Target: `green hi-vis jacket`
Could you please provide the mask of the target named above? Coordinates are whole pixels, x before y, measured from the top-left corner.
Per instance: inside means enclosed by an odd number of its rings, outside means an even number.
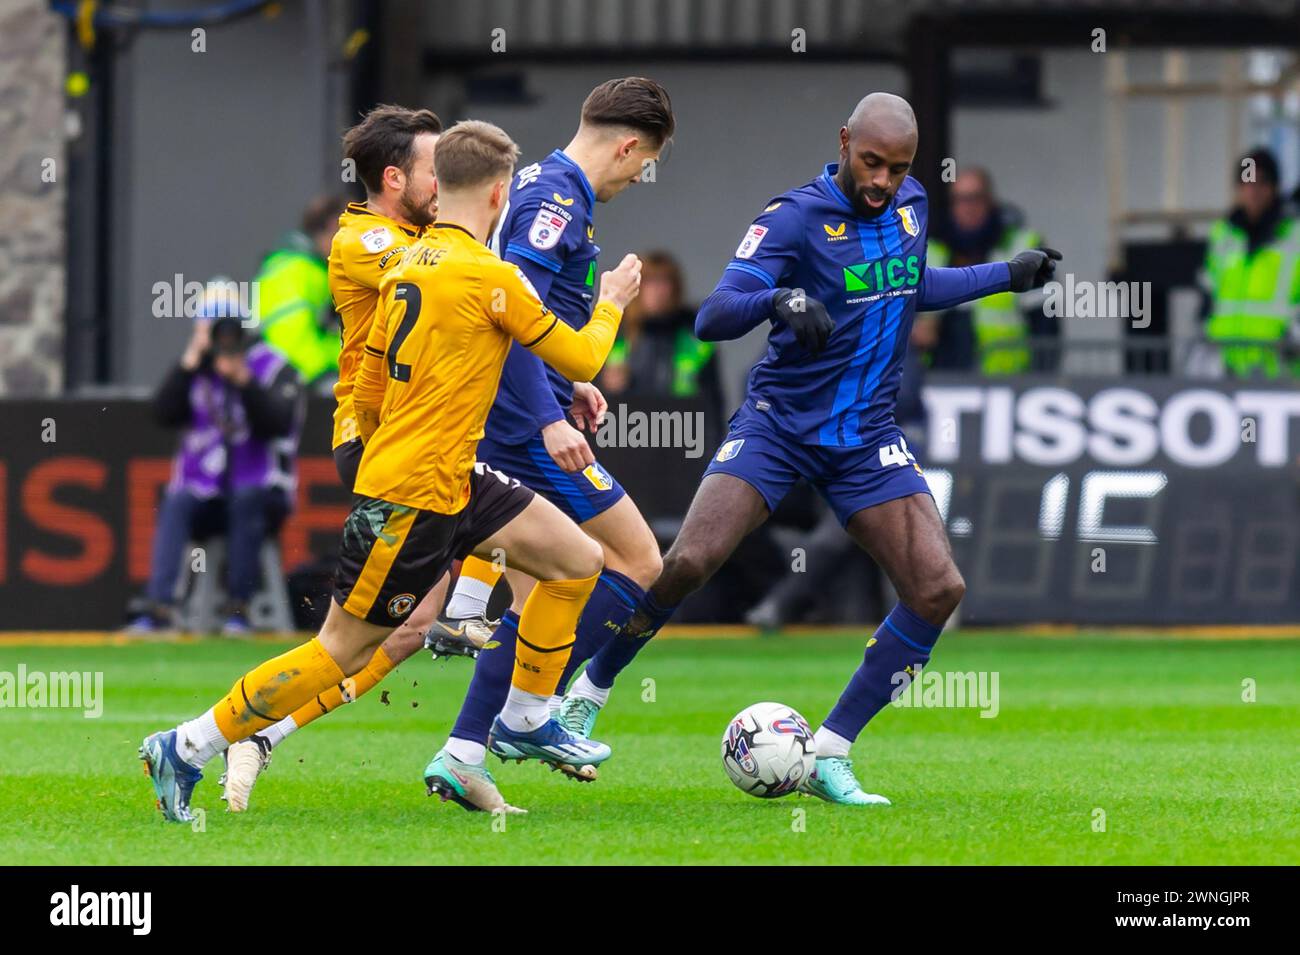
[[[1212,301],[1205,334],[1211,342],[1219,342],[1225,367],[1232,375],[1277,377],[1282,367],[1281,348],[1300,306],[1300,223],[1284,216],[1278,223],[1273,239],[1249,253],[1246,231],[1226,220],[1218,220],[1210,229],[1204,278]]]
[[[265,258],[258,273],[259,331],[264,341],[283,355],[308,385],[337,370],[340,347],[339,336],[330,321],[333,312],[328,282],[327,262],[318,253],[306,235],[294,231]]]
[[[1031,363],[1031,354],[1028,342],[1028,324],[1017,303],[1017,294],[1007,291],[986,296],[970,304],[979,368],[985,375],[1008,375],[1027,371]],[[1013,226],[1005,229],[996,246],[990,253],[989,261],[1009,260],[1019,252],[1042,245],[1041,237],[1033,230]],[[948,267],[951,256],[946,244],[932,240],[927,246],[927,266]]]
[[[695,335],[692,328],[684,327],[675,330],[673,334],[671,394],[675,397],[693,397],[700,393],[700,372],[713,356],[715,347],[712,343],[700,341]],[[608,364],[621,364],[628,362],[629,344],[625,337],[619,337],[613,345],[608,360]]]

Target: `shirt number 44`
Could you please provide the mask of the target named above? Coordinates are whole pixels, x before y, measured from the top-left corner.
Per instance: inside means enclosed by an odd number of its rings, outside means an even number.
[[[918,474],[922,473],[912,452],[908,448],[905,440],[901,436],[897,443],[882,445],[878,450],[879,458],[881,466],[912,466]]]

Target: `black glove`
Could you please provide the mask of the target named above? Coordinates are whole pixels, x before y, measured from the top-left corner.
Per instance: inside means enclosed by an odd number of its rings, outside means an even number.
[[[1021,252],[1008,262],[1010,273],[1010,292],[1023,292],[1042,287],[1054,278],[1055,262],[1062,260],[1062,253],[1048,247]]]
[[[798,342],[815,356],[822,351],[834,327],[834,321],[830,318],[824,305],[816,299],[807,296],[800,290],[778,289],[773,301],[777,318],[787,323],[793,331]]]

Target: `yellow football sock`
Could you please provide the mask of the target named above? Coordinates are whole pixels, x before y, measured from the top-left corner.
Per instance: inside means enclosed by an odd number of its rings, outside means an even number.
[[[543,697],[554,693],[571,653],[576,625],[581,612],[594,588],[599,574],[584,579],[541,581],[532,589],[521,613],[516,644],[516,665],[511,685]]]
[[[372,658],[363,670],[318,694],[315,698],[296,710],[291,714],[296,727],[301,728],[346,702],[351,702],[366,693],[380,682],[394,669],[395,665],[382,646],[377,648]]]
[[[213,716],[223,736],[230,743],[246,738],[278,721],[288,714],[294,712],[318,694],[341,682],[345,675],[316,637],[308,642],[262,664],[250,671],[233,686],[229,694],[213,708]]]

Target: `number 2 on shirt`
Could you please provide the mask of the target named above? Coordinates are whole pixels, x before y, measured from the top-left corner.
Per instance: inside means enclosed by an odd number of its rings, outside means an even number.
[[[397,285],[394,292],[394,299],[404,302],[405,309],[397,330],[391,342],[386,355],[389,374],[392,379],[402,382],[408,382],[410,378],[411,366],[397,361],[398,352],[418,320],[421,308],[421,291],[415,283],[404,282]]]

